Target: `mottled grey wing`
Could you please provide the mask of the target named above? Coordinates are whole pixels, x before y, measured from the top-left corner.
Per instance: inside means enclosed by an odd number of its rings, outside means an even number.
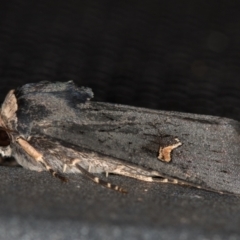
[[[18,122],[17,127],[18,132],[25,136],[29,136],[31,129],[35,124],[51,122],[56,120],[67,121],[70,119],[77,118],[79,111],[76,112],[79,106],[84,105],[93,97],[93,93],[91,89],[83,87],[79,88],[71,81],[65,82],[58,82],[52,83],[47,81],[43,81],[38,83],[33,83],[27,84],[19,88],[15,92],[18,106],[17,115]]]
[[[52,95],[51,90],[43,99],[40,93],[35,94],[33,99],[29,102],[29,97],[22,90],[22,95],[20,94],[19,108],[22,109],[18,117],[22,118],[21,122],[30,115],[29,124],[32,128],[23,128],[20,124],[19,129],[34,134],[41,133],[82,147],[97,152],[121,159],[125,161],[158,171],[163,174],[190,182],[205,187],[212,188],[219,191],[225,191],[240,194],[240,180],[239,175],[240,171],[239,160],[239,123],[233,120],[216,117],[191,114],[158,111],[104,103],[90,102],[83,101],[79,104],[66,94],[61,101],[66,102],[66,105],[57,104],[57,100],[52,101]],[[177,138],[184,144],[172,152],[172,161],[169,163],[160,162],[157,158],[159,148],[167,139]],[[76,89],[67,93],[69,94],[78,94],[74,92],[80,90]],[[59,99],[57,92],[53,98]],[[41,109],[38,113],[34,108]],[[22,105],[21,101],[27,103]]]

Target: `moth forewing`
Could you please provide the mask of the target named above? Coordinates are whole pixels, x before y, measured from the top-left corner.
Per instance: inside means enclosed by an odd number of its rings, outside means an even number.
[[[196,186],[199,186],[221,192],[240,193],[239,164],[239,145],[238,122],[230,119],[216,117],[191,114],[157,111],[104,103],[90,102],[88,109],[78,109],[77,112],[80,120],[68,125],[60,121],[55,121],[50,125],[41,128],[37,126],[36,130],[48,135],[99,153],[120,159],[125,162],[157,171],[162,175],[182,180]],[[170,151],[171,161],[170,163],[163,162],[158,160],[159,152],[160,148],[176,144],[176,138],[183,144]]]

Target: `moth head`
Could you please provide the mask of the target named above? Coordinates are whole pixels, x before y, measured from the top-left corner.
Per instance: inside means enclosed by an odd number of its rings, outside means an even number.
[[[16,110],[17,112],[18,107],[17,103],[17,99],[15,95],[14,90],[10,90],[5,99],[0,109],[0,153],[3,157],[7,157],[11,156],[12,152],[10,144],[11,140],[10,135],[11,130],[15,128],[17,123]]]
[[[6,129],[2,128],[0,128],[0,153],[2,156],[3,157],[7,157],[11,156],[12,153],[10,145],[11,140],[9,135]]]

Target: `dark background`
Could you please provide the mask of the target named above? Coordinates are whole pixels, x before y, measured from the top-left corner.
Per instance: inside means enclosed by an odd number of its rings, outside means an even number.
[[[143,0],[133,1],[101,1],[87,0],[83,1],[63,0],[53,1],[10,0],[0,2],[0,98],[2,102],[8,90],[29,82],[36,82],[42,80],[53,80],[64,81],[72,79],[79,85],[91,87],[95,94],[94,101],[104,101],[164,110],[171,110],[223,116],[240,120],[240,87],[239,83],[240,69],[240,2],[219,0],[183,1],[176,0],[152,1]],[[178,239],[219,239],[239,239],[239,200],[211,195],[201,193],[200,200],[194,192],[189,196],[189,190],[180,189],[181,196],[174,193],[178,188],[174,186],[163,186],[165,192],[160,201],[154,190],[149,196],[140,196],[145,200],[138,206],[133,203],[137,200],[138,193],[124,199],[113,193],[104,194],[106,190],[100,188],[100,195],[92,195],[96,186],[89,184],[89,188],[83,188],[81,194],[77,194],[81,208],[76,208],[76,199],[69,204],[64,195],[73,200],[75,195],[70,191],[52,188],[52,178],[47,175],[41,176],[45,187],[39,195],[38,174],[28,172],[35,185],[34,190],[26,178],[26,169],[14,170],[14,181],[10,169],[2,170],[1,197],[5,202],[1,204],[1,237],[16,229],[8,239],[36,239],[40,236],[51,239],[76,239],[81,235],[82,239],[97,239],[97,236],[131,239]],[[85,204],[91,213],[87,217],[83,214]],[[127,231],[114,227],[125,223]],[[63,218],[60,211],[73,213]],[[104,225],[96,228],[98,217]],[[16,181],[23,181],[23,185],[16,185]],[[149,220],[141,223],[141,218]],[[118,207],[120,201],[122,212]],[[99,201],[102,206],[95,205]],[[4,232],[3,228],[10,229]],[[158,185],[157,190],[162,191]]]
[[[92,88],[95,94],[95,100],[126,104],[151,108],[217,115],[240,119],[239,108],[240,104],[239,83],[240,69],[239,65],[240,59],[239,51],[240,47],[240,1],[179,1],[175,0],[161,1],[93,1],[52,1],[10,0],[0,4],[0,59],[1,101],[9,89],[30,82],[34,82],[42,80],[56,80],[65,81],[71,79],[80,85],[88,86]]]

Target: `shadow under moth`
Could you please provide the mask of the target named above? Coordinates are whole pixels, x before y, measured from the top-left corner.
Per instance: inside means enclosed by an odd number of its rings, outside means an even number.
[[[2,105],[0,115],[0,154],[4,157],[12,156],[24,168],[36,171],[46,170],[59,179],[66,182],[68,173],[80,173],[97,183],[120,192],[126,192],[126,189],[100,179],[97,174],[116,174],[134,178],[142,181],[180,184],[204,189],[210,191],[221,193],[240,194],[240,179],[239,122],[230,119],[193,114],[152,110],[121,105],[89,101],[93,96],[92,90],[84,87],[79,88],[72,81],[64,82],[43,82],[27,84],[15,90],[11,90],[7,95]]]

